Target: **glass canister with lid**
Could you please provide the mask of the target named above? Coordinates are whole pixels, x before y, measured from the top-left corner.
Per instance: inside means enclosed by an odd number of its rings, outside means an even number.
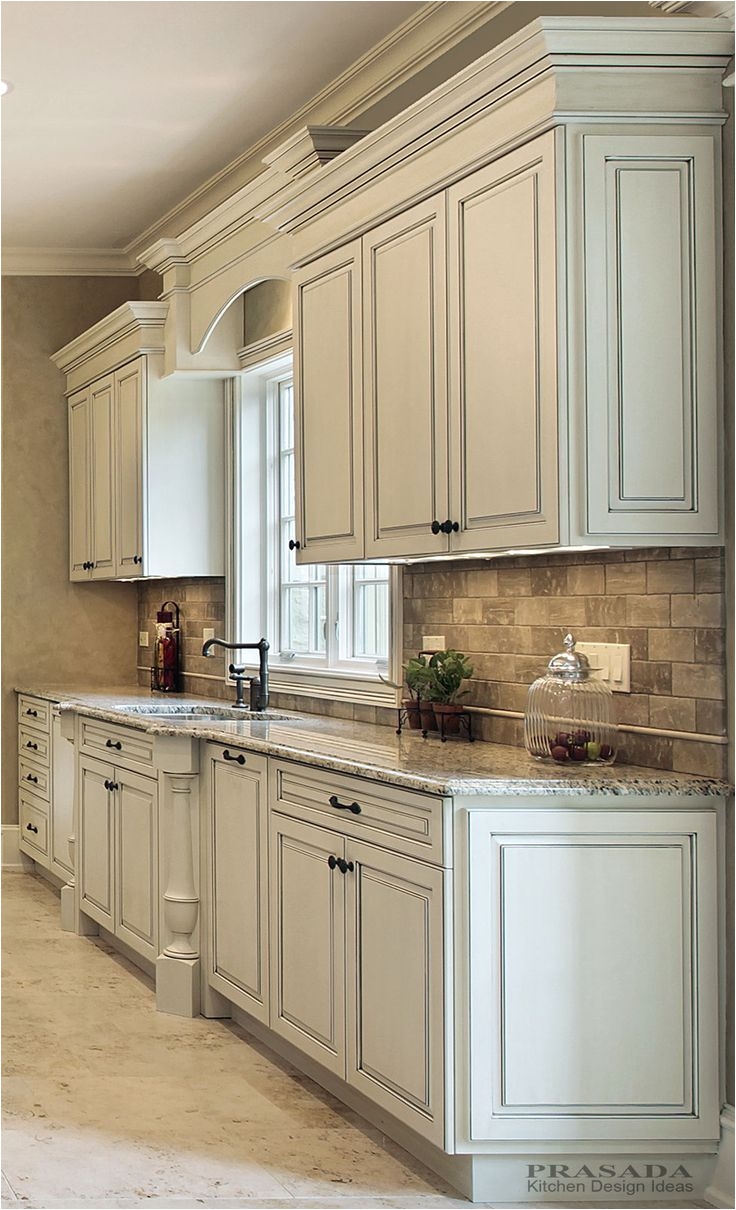
[[[559,763],[588,764],[610,764],[615,760],[617,745],[617,728],[614,721],[613,696],[608,686],[594,677],[587,657],[575,651],[575,641],[571,633],[564,640],[565,649],[550,660],[546,674],[534,681],[529,690],[524,725],[525,745],[529,754],[539,759],[551,759]]]

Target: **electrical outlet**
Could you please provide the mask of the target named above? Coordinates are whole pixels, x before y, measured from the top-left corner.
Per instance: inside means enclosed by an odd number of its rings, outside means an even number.
[[[215,628],[204,628],[202,633],[203,643],[215,637]]]
[[[441,635],[423,635],[422,640],[422,649],[429,651],[445,651],[445,636]]]
[[[614,692],[631,693],[630,680],[630,645],[626,644],[592,643],[576,642],[575,647],[577,652],[588,657],[595,678],[604,682]]]
[[[149,635],[148,631],[139,631],[139,647],[149,647]]]

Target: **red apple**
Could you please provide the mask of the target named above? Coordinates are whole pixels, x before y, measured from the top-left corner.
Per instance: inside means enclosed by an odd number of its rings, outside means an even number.
[[[555,744],[551,749],[551,754],[555,761],[560,762],[565,762],[568,758],[568,750],[566,746],[558,744]]]

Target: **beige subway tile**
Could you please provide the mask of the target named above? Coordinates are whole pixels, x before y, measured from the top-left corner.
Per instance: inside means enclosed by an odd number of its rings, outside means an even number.
[[[422,582],[420,588],[421,595],[427,597],[463,597],[467,595],[466,572],[454,570],[440,570],[434,566],[433,570],[423,573],[421,577]],[[415,596],[419,594],[415,590]]]
[[[602,563],[607,566],[611,564],[624,562],[626,554],[622,551],[609,551],[603,550],[585,552],[581,555],[577,553],[574,557],[576,562],[591,563]]]
[[[369,724],[376,724],[376,707],[367,704],[355,703],[353,706],[354,721]]]
[[[496,597],[498,593],[498,573],[496,568],[484,568],[466,572],[467,595],[471,597]]]
[[[669,559],[670,552],[670,548],[663,548],[648,547],[629,550],[624,552],[625,561],[631,562],[644,561],[665,560]]]
[[[695,644],[694,631],[690,629],[659,628],[648,631],[649,658],[653,660],[692,662],[695,658]]]
[[[695,558],[695,592],[700,593],[721,593],[724,588],[725,579],[724,562],[723,555],[715,558]]]
[[[632,694],[614,694],[614,717],[616,722],[622,725],[626,724],[634,726],[649,726],[650,698],[648,694]]]
[[[725,663],[726,653],[725,632],[717,628],[704,629],[696,628],[695,633],[695,659],[701,663]]]
[[[639,661],[631,660],[631,691],[651,694],[669,694],[672,690],[672,665],[667,662]]]
[[[721,779],[726,777],[727,751],[725,746],[700,741],[678,740],[673,743],[673,769],[678,772],[683,772]]]
[[[492,625],[487,625],[482,628],[484,634],[475,640],[479,645],[472,649],[477,650],[511,653],[525,653],[531,651],[531,629],[527,627]]]
[[[589,626],[616,626],[625,625],[627,620],[626,597],[621,596],[601,597],[590,597],[585,599],[586,613],[586,621]]]
[[[485,599],[483,603],[483,621],[491,625],[514,625],[517,620],[517,607],[515,601],[496,599]]]
[[[669,738],[621,732],[619,739],[620,744],[618,756],[620,763],[638,765],[649,768],[672,769],[673,751],[673,740]]]
[[[530,572],[531,580],[531,591],[533,596],[568,596],[568,568],[564,566],[544,566],[542,567],[533,567]]]
[[[626,596],[626,623],[631,626],[666,627],[670,625],[670,595],[665,595]],[[673,599],[679,600],[684,598],[677,597]]]
[[[685,696],[721,700],[725,699],[725,668],[715,665],[693,663],[689,664],[672,663],[672,693],[676,696]]]
[[[461,623],[480,624],[483,620],[483,603],[481,599],[472,597],[468,598],[455,598],[453,602],[453,618],[455,622]]]
[[[671,615],[672,625],[685,627],[690,626],[703,628],[720,627],[724,625],[724,600],[722,595],[718,593],[693,594],[673,595]]]
[[[535,654],[546,656],[547,660],[562,650],[565,636],[564,628],[559,626],[552,627],[542,626],[532,626],[530,630],[530,651]]]
[[[425,626],[453,622],[453,602],[451,598],[434,597],[421,599],[413,598],[404,605],[404,614],[407,621]]]
[[[727,731],[727,710],[725,702],[706,699],[699,699],[696,703],[696,729],[698,733],[705,734],[725,735]]]
[[[577,636],[581,641],[604,643],[627,644],[630,648],[630,659],[646,660],[649,658],[648,630],[642,628],[626,627],[587,627]],[[617,601],[623,598],[612,598]]]
[[[650,726],[665,730],[694,731],[696,726],[696,712],[694,699],[690,698],[659,696],[651,696],[650,701]]]
[[[606,590],[606,595],[631,594],[646,594],[646,565],[638,563],[623,563],[616,565],[607,565],[605,570]]]
[[[568,567],[567,572],[567,591],[571,595],[602,596],[605,592],[605,571],[603,565],[580,565]]]
[[[526,597],[531,595],[531,571],[527,568],[499,568],[497,573],[498,581],[498,596]]]
[[[480,726],[481,736],[483,740],[513,747],[523,748],[523,720],[512,719],[493,716],[480,716]],[[477,722],[474,717],[473,722],[474,734],[478,734],[475,730]],[[520,751],[520,763],[524,758],[524,753]]]
[[[694,589],[694,559],[647,563],[647,584],[646,591],[651,594],[658,593],[692,593]]]
[[[224,579],[211,579],[198,581],[194,580],[186,583],[186,600],[195,602],[212,601],[224,602],[225,596],[225,586]],[[179,599],[175,594],[174,596],[175,601]]]

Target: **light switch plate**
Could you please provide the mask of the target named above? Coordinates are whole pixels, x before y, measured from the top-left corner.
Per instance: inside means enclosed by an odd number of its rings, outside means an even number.
[[[215,628],[204,628],[202,633],[203,643],[215,637]]]
[[[607,684],[613,692],[631,693],[630,670],[630,645],[626,644],[594,643],[576,642],[575,648],[578,653],[583,654],[588,658],[595,677]]]
[[[445,635],[424,635],[422,638],[422,649],[428,651],[445,651]]]
[[[149,647],[149,635],[148,631],[139,631],[139,647]]]

